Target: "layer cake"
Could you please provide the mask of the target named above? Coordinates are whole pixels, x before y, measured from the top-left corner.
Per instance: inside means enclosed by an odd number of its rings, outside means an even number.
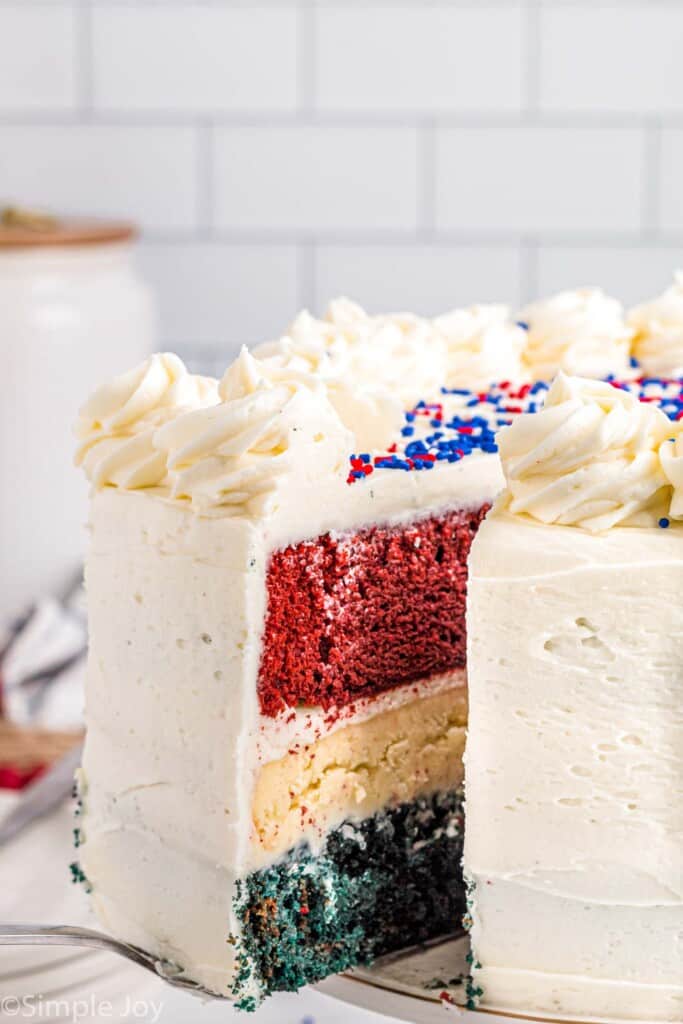
[[[78,457],[93,485],[90,549],[86,574],[89,604],[88,735],[80,784],[82,806],[78,876],[87,879],[97,913],[112,932],[178,964],[198,983],[251,1009],[268,992],[296,987],[385,952],[457,930],[464,909],[462,779],[466,720],[466,591],[468,550],[484,516],[504,484],[495,433],[521,413],[541,408],[548,385],[535,379],[528,341],[543,308],[517,323],[498,307],[476,307],[430,321],[406,315],[372,317],[342,301],[318,321],[303,313],[281,340],[241,354],[219,382],[193,376],[174,355],[157,356],[99,391],[81,410]],[[537,335],[535,360],[545,346],[578,364],[587,352],[587,313]],[[618,385],[677,418],[683,407],[680,383],[638,378],[631,367]],[[628,331],[622,324],[607,373],[621,375]],[[499,362],[508,378],[491,385]]]

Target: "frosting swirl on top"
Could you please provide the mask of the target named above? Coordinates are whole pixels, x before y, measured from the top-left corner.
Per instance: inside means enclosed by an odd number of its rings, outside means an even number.
[[[351,339],[329,321],[317,319],[304,309],[295,319],[284,336],[276,340],[259,345],[254,348],[254,355],[261,360],[277,360],[279,364],[295,370],[315,374],[326,380],[343,377],[349,372]]]
[[[366,385],[372,381],[398,398],[405,408],[426,396],[438,395],[447,377],[448,356],[446,342],[430,320],[407,313],[399,313],[370,316],[359,306],[346,299],[338,299],[331,303],[326,314],[326,320],[345,333],[346,337],[352,339],[349,352],[349,376],[355,385]]]
[[[549,390],[543,410],[522,416],[499,433],[498,444],[507,485],[499,506],[515,514],[526,514],[543,522],[580,527],[596,533],[617,525],[655,525],[662,516],[676,515],[671,507],[673,494],[671,470],[665,470],[661,456],[665,446],[672,447],[670,437],[682,429],[651,403],[641,403],[635,395],[607,383],[568,377],[560,373]]]
[[[621,304],[598,289],[585,288],[560,293],[548,299],[530,304],[520,312],[519,319],[528,325],[527,346],[523,357],[533,379],[550,380],[559,371],[574,375],[602,378],[611,374],[621,376],[629,371],[629,349],[632,331],[625,322]]]
[[[98,389],[80,410],[75,432],[79,442],[75,459],[77,465],[82,465],[88,478],[96,487],[115,486],[132,489],[159,485],[166,475],[165,457],[153,446],[153,435],[158,426],[182,410],[207,406],[218,402],[217,381],[190,374],[181,360],[172,353],[151,355],[146,361]]]
[[[173,419],[156,431],[153,445],[164,453],[168,466],[171,497],[190,501],[199,511],[219,508],[225,514],[263,516],[275,511],[287,497],[286,479],[295,473],[299,485],[328,473],[342,474],[352,440],[328,400],[325,385],[311,377],[260,362],[243,349],[235,364],[229,368],[220,385],[222,401],[213,407],[188,412]],[[289,497],[295,497],[295,489],[290,486]]]
[[[660,456],[663,471],[673,490],[669,514],[671,518],[679,520],[683,518],[683,427],[677,431],[676,436],[670,438],[661,445]]]
[[[286,335],[277,341],[259,346],[254,350],[255,355],[265,359],[276,358],[284,365],[314,373],[329,381],[337,381],[356,395],[362,391],[367,399],[368,393],[390,395],[398,406],[409,407],[426,395],[438,394],[446,379],[447,353],[445,341],[430,321],[409,314],[369,315],[359,306],[344,298],[331,303],[323,319],[316,319],[306,312],[299,314]]]
[[[457,309],[434,319],[433,325],[445,341],[447,349],[447,367],[446,382],[448,387],[466,387],[476,390],[487,387],[493,380],[522,381],[527,375],[522,365],[522,355],[527,343],[526,332],[521,326],[510,319],[509,310],[505,305],[475,305],[468,308]]]
[[[646,375],[683,377],[683,272],[678,271],[675,275],[673,284],[660,296],[653,300],[634,307],[628,314],[627,321],[635,333],[632,348],[633,354]]]
[[[376,350],[372,321],[362,310],[346,300],[338,300],[328,310],[328,319],[318,321],[306,311],[299,314],[284,338],[257,347],[254,352],[264,366],[278,366],[290,373],[314,375],[326,383],[330,400],[343,422],[355,435],[357,447],[366,450],[383,449],[393,440],[402,423],[403,403],[399,395],[392,389],[387,366],[378,374],[375,363],[380,357],[381,336]],[[406,403],[418,400],[416,396],[406,398]],[[401,368],[394,366],[393,375],[399,373]],[[410,385],[408,389],[411,396],[416,387]]]

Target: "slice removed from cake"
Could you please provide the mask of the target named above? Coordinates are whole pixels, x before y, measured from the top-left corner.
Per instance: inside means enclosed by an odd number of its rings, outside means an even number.
[[[81,782],[80,863],[99,917],[113,933],[175,962],[205,987],[250,1009],[267,993],[303,985],[391,950],[456,930],[465,905],[462,878],[462,757],[466,725],[465,634],[466,561],[473,535],[502,482],[490,423],[507,415],[500,405],[511,389],[487,403],[466,391],[414,409],[396,425],[390,452],[352,454],[356,439],[342,421],[324,382],[296,369],[258,362],[244,351],[216,390],[199,386],[174,359],[157,357],[88,402],[80,427],[82,460],[94,486],[90,515],[91,541],[86,570],[90,635],[87,693],[87,736]]]
[[[473,958],[471,998],[486,1007],[593,1020],[681,1021],[683,1015],[683,533],[681,433],[655,406],[611,385],[559,376],[548,394],[544,411],[520,418],[498,437],[508,487],[480,529],[471,552],[468,600],[469,729],[467,746],[465,872],[469,882]]]

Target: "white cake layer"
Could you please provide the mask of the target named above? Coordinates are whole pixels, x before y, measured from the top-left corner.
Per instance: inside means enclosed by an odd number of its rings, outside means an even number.
[[[470,709],[466,772],[467,822],[464,869],[474,885],[472,904],[475,985],[482,987],[484,1006],[630,1020],[680,1021],[683,1012],[683,529],[617,528],[598,536],[570,527],[546,526],[520,516],[493,515],[482,525],[472,549],[468,598],[468,669]]]
[[[277,756],[282,740],[297,741],[289,731],[266,737],[258,708],[257,679],[266,601],[265,579],[269,552],[288,543],[314,537],[327,530],[345,531],[377,522],[397,523],[447,508],[477,507],[493,498],[502,481],[498,458],[481,454],[422,473],[385,473],[381,479],[349,485],[336,479],[311,485],[311,493],[281,504],[279,514],[261,521],[226,515],[201,516],[183,504],[146,491],[126,492],[107,488],[94,494],[91,509],[91,543],[86,572],[90,625],[84,769],[82,867],[93,888],[94,906],[112,933],[178,962],[207,988],[226,993],[231,981],[234,955],[227,939],[239,929],[233,911],[236,880],[251,871],[254,851],[250,848],[252,795],[259,762]]]

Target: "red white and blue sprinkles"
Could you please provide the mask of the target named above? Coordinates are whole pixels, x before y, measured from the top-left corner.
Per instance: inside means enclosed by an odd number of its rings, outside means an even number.
[[[393,444],[386,453],[363,453],[350,455],[349,484],[362,479],[379,470],[423,471],[433,469],[438,462],[455,463],[475,452],[496,453],[495,435],[500,426],[509,425],[516,414],[536,411],[549,387],[544,382],[517,386],[505,381],[491,387],[486,393],[457,388],[442,388],[438,402],[419,401],[413,409],[405,411],[400,440]]]
[[[483,393],[461,388],[442,388],[438,402],[419,401],[413,409],[405,411],[400,437],[385,453],[355,453],[349,456],[350,465],[347,481],[350,485],[382,471],[430,471],[440,462],[455,463],[477,452],[497,453],[496,434],[499,429],[510,424],[518,414],[535,412],[541,408],[550,384],[543,382],[519,385],[504,380]],[[613,386],[630,392],[644,402],[655,402],[673,422],[683,420],[683,380],[641,376],[630,380],[607,379]],[[658,525],[665,530],[670,524],[663,517]]]

